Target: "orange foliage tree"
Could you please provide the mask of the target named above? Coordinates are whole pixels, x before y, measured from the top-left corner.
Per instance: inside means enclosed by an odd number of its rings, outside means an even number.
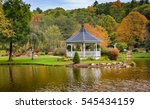
[[[112,7],[116,9],[121,7],[122,6],[120,0],[116,0],[118,1],[113,2]]]
[[[129,15],[123,19],[116,32],[116,39],[120,42],[126,42],[128,44],[128,48],[130,45],[130,47],[139,42],[144,40],[145,35],[146,31],[146,26],[148,22],[147,18],[143,15],[138,12],[132,12],[130,13],[129,14]]]
[[[101,47],[107,47],[110,41],[109,37],[108,36],[107,31],[102,27],[97,25],[95,28],[91,25],[87,23],[88,24],[84,24],[85,27],[87,31],[98,38],[102,41],[100,44]]]

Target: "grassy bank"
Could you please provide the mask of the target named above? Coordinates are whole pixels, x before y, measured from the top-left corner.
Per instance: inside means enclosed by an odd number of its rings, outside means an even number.
[[[13,58],[13,61],[11,62],[6,61],[8,60],[8,57],[0,57],[0,65],[45,65],[58,66],[70,64],[72,64],[72,61],[58,61],[58,58],[60,57],[48,56],[39,56],[41,57],[37,57],[33,60],[30,59],[32,58],[23,58],[17,57],[19,58]],[[112,61],[108,60],[103,57],[99,60],[87,60],[81,61],[81,64],[87,64],[96,63],[94,64],[103,63],[109,63],[123,61],[125,58],[125,54],[122,53],[122,55],[121,53],[118,59],[118,61]],[[150,58],[150,53],[133,53],[132,57],[133,59],[136,58]]]
[[[132,53],[132,59],[139,58],[150,58],[150,53],[138,53],[134,52],[136,53]],[[119,59],[125,59],[125,53],[121,53],[119,57]]]
[[[6,61],[8,60],[8,57],[4,57],[0,58],[0,65],[47,65],[56,66],[60,66],[74,63],[70,60],[71,61],[58,61],[58,58],[60,57],[48,56],[43,56],[41,57],[37,57],[33,60],[30,59],[32,58],[13,58],[13,61],[11,62]],[[110,63],[115,61],[104,60],[104,59],[102,60],[83,60],[82,59],[81,64],[87,64],[96,63],[94,64],[103,63]]]

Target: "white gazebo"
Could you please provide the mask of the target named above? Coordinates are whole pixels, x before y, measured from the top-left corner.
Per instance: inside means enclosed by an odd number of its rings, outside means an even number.
[[[99,48],[99,43],[102,41],[100,40],[99,39],[88,32],[86,30],[83,25],[82,27],[79,33],[78,33],[74,36],[71,37],[65,41],[66,43],[67,48],[66,55],[69,57],[73,57],[76,51],[77,53],[78,51],[78,55],[79,54],[81,58],[91,57],[98,58],[101,56],[101,52]]]

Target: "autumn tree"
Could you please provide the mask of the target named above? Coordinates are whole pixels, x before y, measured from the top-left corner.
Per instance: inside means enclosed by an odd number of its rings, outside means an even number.
[[[132,12],[126,17],[125,17],[119,26],[116,33],[116,37],[119,42],[126,42],[128,45],[128,47],[138,43],[141,41],[143,41],[145,36],[146,30],[146,26],[148,22],[147,18],[139,13],[140,12]]]
[[[86,24],[84,25],[87,31],[95,36],[101,40],[103,42],[100,43],[101,47],[107,47],[110,41],[110,40],[108,36],[107,31],[102,27],[97,25],[95,28],[91,25],[90,24]]]
[[[1,6],[0,4],[0,44],[1,42],[3,46],[5,44],[13,37],[14,37],[15,32],[12,30],[11,22],[7,19],[6,19],[4,14],[3,11],[1,2],[0,1]]]
[[[116,9],[118,8],[122,8],[120,7],[122,6],[120,0],[116,0],[118,1],[113,2],[112,7]]]
[[[31,17],[30,9],[30,5],[26,4],[21,0],[7,0],[6,2],[5,0],[3,7],[4,13],[7,19],[11,21],[13,30],[15,33],[15,37],[11,37],[10,39],[9,56],[9,61],[12,61],[13,45],[13,43],[18,44],[16,45],[23,46],[26,42],[27,44],[28,39],[27,35],[29,34],[29,24]]]

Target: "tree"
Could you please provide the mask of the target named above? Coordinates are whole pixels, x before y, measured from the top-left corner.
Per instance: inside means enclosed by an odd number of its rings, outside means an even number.
[[[144,5],[137,7],[134,9],[133,10],[133,11],[137,11],[141,13],[142,14],[147,17],[148,20],[150,20],[150,4],[144,4]]]
[[[94,5],[93,3],[93,7],[95,7],[99,4],[97,0],[95,0]]]
[[[57,48],[61,47],[61,42],[63,38],[62,39],[62,35],[58,26],[54,25],[50,26],[47,28],[47,29],[44,34],[45,34],[47,42],[45,45],[49,48],[53,50]]]
[[[140,0],[140,5],[143,5],[145,2],[145,0]]]
[[[39,7],[35,9],[37,10],[34,11],[36,11],[40,14],[43,12],[42,9],[40,9]]]
[[[120,7],[122,6],[120,0],[115,1],[117,2],[113,2],[112,7],[116,9],[118,8],[122,8]]]
[[[12,29],[11,22],[7,19],[5,17],[3,11],[2,6],[1,4],[0,11],[0,43],[3,43],[4,46],[4,43],[8,43],[6,42],[13,37],[15,33],[14,32]]]
[[[97,25],[95,28],[91,25],[90,24],[86,24],[84,25],[86,29],[86,30],[98,38],[102,41],[100,44],[102,47],[107,47],[110,41],[106,30],[102,27]]]
[[[119,26],[116,33],[116,37],[119,42],[125,42],[128,44],[128,48],[130,46],[136,45],[134,44],[141,42],[139,41],[143,41],[145,36],[146,30],[146,26],[148,22],[147,18],[139,13],[140,12],[132,12],[126,17],[125,17]]]
[[[4,13],[7,19],[8,18],[12,23],[12,28],[15,33],[15,37],[11,37],[10,40],[9,58],[9,61],[12,61],[13,44],[14,43],[18,44],[19,45],[24,45],[28,40],[26,39],[28,39],[27,35],[29,34],[29,28],[30,30],[29,24],[31,17],[30,9],[30,5],[26,4],[21,0],[7,0],[6,2],[5,0],[3,7]]]
[[[115,40],[115,32],[117,28],[118,24],[112,16],[108,15],[101,15],[99,19],[98,24],[99,25],[106,29],[107,33],[108,31],[108,36],[109,36],[111,41],[111,45],[114,45],[116,43]]]
[[[149,4],[149,0],[145,0],[145,3],[148,4]]]
[[[78,52],[75,52],[75,54],[73,58],[74,65],[75,64],[79,64],[80,62],[80,58]]]
[[[57,25],[61,31],[64,39],[66,39],[70,37],[71,35],[72,37],[72,35],[77,29],[78,25],[77,21],[73,18],[69,18],[65,16],[62,16],[58,17],[55,21],[55,25]]]

